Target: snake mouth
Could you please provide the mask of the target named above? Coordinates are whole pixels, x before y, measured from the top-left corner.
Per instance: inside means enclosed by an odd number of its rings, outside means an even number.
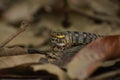
[[[57,43],[53,45],[52,44],[51,49],[54,51],[61,51],[65,50],[71,46],[64,43]]]
[[[66,45],[65,43],[59,43],[55,42],[51,44],[53,45],[51,47],[53,51],[63,51],[65,49]]]

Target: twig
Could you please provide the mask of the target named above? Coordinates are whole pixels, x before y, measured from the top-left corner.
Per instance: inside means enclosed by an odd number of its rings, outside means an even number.
[[[29,25],[25,22],[22,22],[20,28],[14,33],[4,41],[0,44],[0,48],[2,48],[3,47],[11,41],[22,32],[23,32],[27,29],[25,28]]]

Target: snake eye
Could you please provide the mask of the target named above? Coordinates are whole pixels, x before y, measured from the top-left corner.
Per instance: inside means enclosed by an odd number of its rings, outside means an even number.
[[[51,42],[56,41],[57,41],[57,38],[51,38]]]

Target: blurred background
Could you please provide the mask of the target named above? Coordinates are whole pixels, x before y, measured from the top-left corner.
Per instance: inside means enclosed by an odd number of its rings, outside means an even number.
[[[25,20],[29,21],[32,25],[24,32],[18,36],[8,44],[8,46],[19,45],[21,45],[29,47],[39,47],[45,43],[46,39],[47,36],[48,38],[48,33],[52,31],[73,31],[90,32],[98,34],[106,35],[110,35],[119,34],[120,32],[120,1],[118,0],[0,0],[0,42],[4,41],[4,40],[18,29],[21,22],[21,21]]]

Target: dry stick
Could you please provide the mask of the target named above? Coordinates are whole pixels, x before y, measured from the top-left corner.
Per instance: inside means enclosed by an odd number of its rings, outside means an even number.
[[[27,26],[28,26],[27,23],[22,22],[22,23],[19,29],[9,37],[4,41],[0,44],[0,48],[2,48],[3,47],[11,41],[22,32],[24,32],[25,31]]]

